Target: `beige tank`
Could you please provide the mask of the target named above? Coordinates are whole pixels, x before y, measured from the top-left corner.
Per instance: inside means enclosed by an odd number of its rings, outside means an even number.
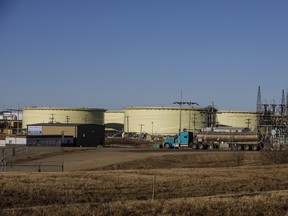
[[[127,132],[145,132],[151,134],[165,134],[178,133],[180,126],[180,108],[170,107],[130,107],[124,109],[124,126],[125,124],[124,130]],[[181,117],[181,130],[183,131],[184,128],[189,129],[189,127],[192,132],[194,128],[201,128],[205,127],[206,122],[206,118],[205,109],[198,109],[192,108],[191,110],[188,108],[182,108]],[[190,115],[190,121],[188,120]]]
[[[245,132],[247,133],[239,132],[230,132],[232,133],[226,132],[199,132],[201,133],[197,133],[197,139],[201,139],[206,141],[231,142],[259,142],[261,137],[260,136],[259,134],[251,132]]]
[[[216,119],[217,123],[224,126],[239,127],[248,128],[253,131],[255,131],[257,128],[257,114],[256,112],[240,111],[218,111],[216,115]]]
[[[22,128],[24,129],[28,127],[26,126],[30,124],[45,123],[70,123],[79,124],[83,123],[90,124],[97,124],[104,125],[104,115],[105,109],[87,108],[63,108],[43,107],[34,107],[30,108],[23,108],[23,115]]]
[[[114,130],[123,131],[124,129],[124,111],[114,110],[108,110],[110,111],[106,111],[104,115],[104,121],[106,128],[106,130]]]
[[[114,123],[123,124],[124,126],[124,111],[118,110],[108,110],[110,111],[106,111],[104,115],[104,123],[107,124]]]

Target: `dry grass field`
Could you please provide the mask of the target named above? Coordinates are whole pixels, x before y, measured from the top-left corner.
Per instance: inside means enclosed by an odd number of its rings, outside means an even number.
[[[0,184],[1,189],[0,196],[0,215],[129,215],[288,215],[288,165],[273,160],[267,161],[268,157],[260,153],[233,153],[229,152],[189,153],[178,154],[172,151],[166,154],[160,153],[141,158],[128,161],[119,161],[113,164],[92,168],[86,171],[74,171],[59,173],[1,173]],[[152,200],[153,190],[153,181],[155,188],[154,200]]]

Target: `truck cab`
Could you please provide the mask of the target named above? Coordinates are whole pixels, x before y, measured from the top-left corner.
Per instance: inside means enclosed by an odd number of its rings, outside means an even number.
[[[179,133],[175,135],[177,136],[166,138],[163,143],[164,148],[173,148],[186,147],[190,147],[190,146],[193,142],[193,133],[191,132],[184,131]]]

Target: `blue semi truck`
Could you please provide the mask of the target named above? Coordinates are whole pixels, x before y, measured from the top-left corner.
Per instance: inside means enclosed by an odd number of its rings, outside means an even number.
[[[187,147],[194,149],[219,149],[225,146],[225,148],[232,150],[233,149],[250,151],[249,150],[257,151],[263,148],[263,142],[261,134],[257,132],[201,132],[194,134],[191,132],[184,131],[177,134],[173,137],[166,138],[163,142],[163,147],[169,149]]]
[[[193,146],[193,133],[191,132],[180,132],[180,133],[173,137],[169,137],[165,139],[163,143],[163,147],[168,149],[171,148],[187,147],[191,147],[192,144]]]

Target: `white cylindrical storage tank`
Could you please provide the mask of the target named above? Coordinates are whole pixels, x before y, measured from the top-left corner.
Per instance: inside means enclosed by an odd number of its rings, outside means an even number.
[[[125,117],[124,126],[124,130],[127,132],[136,132],[138,133],[142,131],[151,134],[165,134],[178,133],[180,126],[180,108],[170,107],[130,107],[124,109],[124,119]],[[189,129],[189,124],[192,131],[194,128],[201,128],[205,127],[206,121],[206,115],[205,113],[206,109],[201,109],[191,108],[193,109],[186,108],[182,108],[181,115],[181,126],[182,132],[184,128]]]
[[[104,115],[104,121],[106,128],[111,128],[116,130],[123,131],[124,129],[124,111],[116,110],[108,110],[110,111],[106,111]]]
[[[255,131],[257,128],[257,114],[256,112],[244,111],[230,111],[219,110],[216,115],[217,123],[220,125],[232,127],[248,128],[253,131]]]
[[[104,115],[105,109],[87,108],[72,108],[40,107],[32,107],[28,108],[23,108],[23,115],[22,128],[24,129],[28,127],[26,126],[30,124],[45,123],[59,123],[90,124],[95,124],[104,125]]]

